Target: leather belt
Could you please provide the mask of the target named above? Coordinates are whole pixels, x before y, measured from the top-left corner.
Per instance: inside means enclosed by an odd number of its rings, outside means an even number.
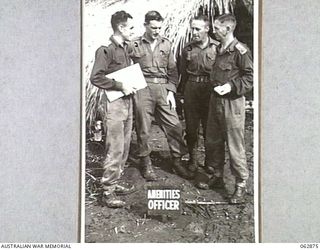
[[[209,76],[201,76],[189,75],[188,80],[198,82],[209,82],[210,78]]]
[[[145,77],[146,82],[150,83],[161,84],[166,84],[168,82],[166,78],[149,77]]]

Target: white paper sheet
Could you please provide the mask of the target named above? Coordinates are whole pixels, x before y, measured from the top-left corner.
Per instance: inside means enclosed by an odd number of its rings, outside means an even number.
[[[123,83],[124,85],[133,86],[138,90],[141,89],[145,88],[147,85],[141,69],[139,64],[137,63],[132,65],[114,72],[107,75],[105,76],[107,77]],[[107,97],[110,102],[112,102],[124,96],[123,91],[107,90],[106,93]]]

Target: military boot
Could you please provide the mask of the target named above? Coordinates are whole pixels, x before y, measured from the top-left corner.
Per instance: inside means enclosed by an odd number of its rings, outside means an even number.
[[[152,164],[151,160],[149,156],[145,157],[142,157],[141,160],[142,171],[142,175],[146,180],[147,181],[155,181],[157,180],[157,176],[156,175],[153,167]]]
[[[225,187],[225,183],[224,182],[223,177],[218,177],[214,176],[209,180],[208,184],[210,188],[215,189],[221,189]]]
[[[125,206],[126,204],[126,203],[117,197],[114,192],[106,191],[103,192],[102,202],[108,206],[106,207],[113,208],[121,208]]]
[[[244,203],[245,201],[246,188],[244,187],[242,187],[236,186],[236,188],[233,194],[230,199],[230,203],[233,204],[237,204]]]
[[[173,172],[186,179],[190,179],[194,176],[188,172],[186,168],[184,168],[182,164],[181,159],[180,157],[175,157],[172,162],[173,166]]]
[[[200,181],[196,183],[196,187],[197,187],[201,189],[207,190],[211,188],[212,189],[223,189],[225,184],[224,183],[223,177],[220,177],[212,176],[207,183],[202,181]]]

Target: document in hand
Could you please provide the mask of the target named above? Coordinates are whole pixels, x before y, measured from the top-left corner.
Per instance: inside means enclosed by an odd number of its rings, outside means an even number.
[[[147,85],[139,64],[137,63],[132,65],[114,72],[107,75],[105,76],[112,79],[114,79],[117,81],[122,82],[122,84],[130,86],[134,86],[137,90],[145,88]],[[124,96],[123,92],[119,91],[111,90],[106,90],[106,94],[109,101],[112,102],[115,100]]]

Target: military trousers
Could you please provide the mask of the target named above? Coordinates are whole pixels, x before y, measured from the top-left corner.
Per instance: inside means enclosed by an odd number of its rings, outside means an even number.
[[[244,187],[249,176],[249,172],[247,168],[247,162],[246,157],[244,136],[245,114],[245,98],[243,97],[232,99],[220,97],[213,93],[212,93],[210,98],[209,109],[206,133],[206,165],[214,169],[214,175],[218,177],[223,175],[225,159],[225,143],[226,143],[229,155],[231,172],[236,177],[236,186]]]
[[[182,127],[177,114],[167,103],[166,100],[168,93],[166,86],[166,84],[152,83],[147,83],[147,87],[138,91],[134,96],[134,104],[135,120],[138,148],[138,157],[144,157],[149,156],[152,150],[150,143],[151,127],[151,123],[154,118],[166,136],[169,147],[172,157],[180,157],[186,153],[186,146],[182,136],[183,132]]]
[[[103,176],[101,181],[105,188],[109,190],[113,185],[117,183],[123,173],[124,167],[128,157],[130,145],[132,128],[133,118],[133,111],[132,96],[127,96],[116,100],[112,102],[107,102],[106,113],[104,120],[104,125],[106,137],[105,141],[106,155],[103,166],[104,170]]]
[[[202,126],[204,138],[206,133],[206,128],[208,113],[208,109],[210,97],[210,86],[209,82],[197,82],[188,80],[185,84],[184,93],[184,108],[186,124],[186,137],[188,148],[190,153],[197,148],[200,125]]]

